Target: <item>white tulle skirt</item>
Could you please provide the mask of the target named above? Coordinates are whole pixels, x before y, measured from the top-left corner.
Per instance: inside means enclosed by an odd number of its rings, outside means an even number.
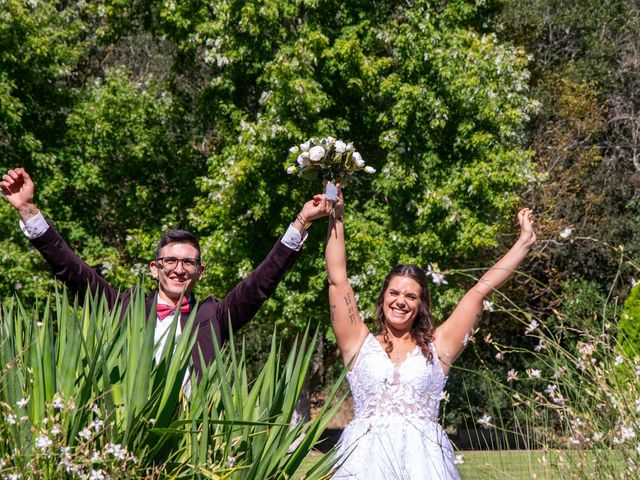
[[[347,480],[458,480],[460,477],[454,464],[454,452],[450,442],[440,425],[434,422],[397,416],[355,419],[346,427],[338,443],[338,469],[332,479]]]

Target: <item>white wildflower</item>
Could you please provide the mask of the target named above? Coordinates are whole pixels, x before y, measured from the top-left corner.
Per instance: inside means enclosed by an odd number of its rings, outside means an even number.
[[[235,463],[235,458],[232,456],[228,456],[227,459],[227,465],[230,467],[234,467],[236,462]]]
[[[484,414],[481,418],[477,420],[477,424],[478,423],[484,427],[488,427],[492,425],[491,423],[492,417],[487,414]]]
[[[573,230],[572,228],[568,227],[566,227],[561,231],[559,235],[561,239],[566,239],[572,234]]]
[[[21,408],[25,407],[28,404],[29,400],[29,399],[22,398],[16,402],[16,405]]]
[[[103,425],[104,423],[102,420],[98,419],[96,419],[89,424],[89,429],[93,429],[94,431],[98,432]]]
[[[535,351],[538,352],[542,351],[546,346],[545,342],[541,339],[538,344],[534,348]]]
[[[621,355],[617,355],[614,360],[614,366],[618,366],[622,364],[623,362],[623,357]]]
[[[510,369],[507,373],[507,381],[511,382],[512,381],[518,380],[518,372],[515,370],[514,369]]]
[[[5,420],[7,424],[12,424],[10,425],[16,424],[16,422],[17,418],[15,414],[11,413],[11,414],[6,415]]]
[[[61,433],[61,429],[59,425],[58,424],[54,424],[51,429],[51,433],[55,436],[56,436]]]
[[[62,410],[64,407],[64,402],[63,398],[59,395],[57,394],[56,393],[52,402],[52,407],[57,410]]]
[[[525,333],[526,334],[532,333],[537,327],[538,329],[539,323],[536,321],[538,320],[533,319],[526,328]]]
[[[503,361],[504,359],[504,353],[502,352],[497,352],[495,356],[495,358],[499,361]]]
[[[454,464],[459,465],[457,464],[462,464],[464,463],[464,459],[463,454],[458,453],[458,454],[455,455],[454,460]]]
[[[528,375],[532,378],[541,378],[541,371],[538,369],[527,369],[527,371]]]
[[[44,434],[40,433],[37,438],[35,444],[36,448],[44,452],[48,451],[50,447],[51,447],[53,443],[51,439],[47,436]]]
[[[484,300],[483,303],[483,309],[489,312],[493,312],[494,310],[494,302],[488,301],[489,300]]]
[[[429,265],[427,269],[426,274],[431,277],[433,283],[437,285],[445,285],[449,283],[445,280],[445,276],[443,273],[434,271],[430,265]]]
[[[124,460],[126,457],[127,452],[125,447],[124,449],[121,445],[117,444],[107,444],[105,449],[107,453],[111,455],[118,460]]]
[[[584,356],[589,356],[593,354],[595,350],[595,348],[593,344],[589,343],[581,343],[578,349],[579,353],[583,355]]]
[[[90,429],[85,427],[85,428],[78,433],[78,436],[83,439],[88,440],[91,438],[92,434]]]
[[[625,426],[621,428],[621,438],[623,442],[625,442],[629,439],[637,437],[636,436],[636,434],[632,427]]]
[[[99,470],[91,470],[91,472],[89,476],[89,480],[103,480],[106,478],[102,470],[98,469]]]

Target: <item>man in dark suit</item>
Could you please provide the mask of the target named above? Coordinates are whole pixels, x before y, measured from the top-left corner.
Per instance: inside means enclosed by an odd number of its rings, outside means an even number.
[[[274,290],[299,255],[301,246],[307,236],[306,229],[311,221],[329,214],[333,205],[324,195],[317,195],[304,205],[284,235],[279,239],[261,264],[246,278],[240,282],[221,300],[211,296],[200,302],[193,326],[197,339],[192,356],[195,370],[200,378],[202,371],[200,354],[207,365],[214,359],[213,330],[221,346],[229,337],[229,321],[234,332],[250,321]],[[3,177],[0,186],[5,197],[20,215],[20,227],[31,242],[53,269],[54,274],[82,299],[87,289],[104,293],[110,306],[119,302],[125,307],[130,302],[132,291],[119,292],[74,253],[54,227],[46,220],[33,203],[35,187],[28,173],[23,168],[15,168],[8,171]],[[152,277],[158,281],[158,289],[146,297],[147,316],[157,303],[155,337],[157,351],[161,351],[174,312],[179,308],[181,313],[177,335],[184,328],[189,312],[197,302],[191,290],[203,276],[205,268],[201,261],[200,247],[196,236],[183,230],[174,230],[163,235],[156,250],[155,258],[149,263]],[[181,298],[183,303],[178,305]]]

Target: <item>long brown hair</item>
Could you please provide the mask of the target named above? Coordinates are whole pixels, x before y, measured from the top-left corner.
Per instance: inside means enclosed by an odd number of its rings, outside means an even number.
[[[423,355],[431,362],[433,356],[429,347],[435,330],[430,311],[431,306],[426,273],[420,268],[413,265],[403,265],[401,264],[394,267],[386,276],[376,304],[376,312],[377,320],[385,345],[385,350],[389,355],[393,349],[393,344],[389,341],[384,312],[384,298],[391,279],[397,276],[406,276],[416,281],[421,286],[419,310],[413,322],[411,329],[412,336],[421,350]]]

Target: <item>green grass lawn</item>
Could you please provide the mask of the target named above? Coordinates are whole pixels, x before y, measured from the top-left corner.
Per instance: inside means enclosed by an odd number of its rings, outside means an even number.
[[[593,478],[594,480],[604,478],[622,478],[623,466],[621,452],[607,451],[575,452],[551,452],[519,450],[504,451],[472,451],[462,452],[464,460],[458,467],[462,480],[552,480],[582,478]],[[303,473],[314,464],[320,457],[316,456],[308,456],[295,479],[301,479]],[[582,462],[581,467],[576,466]]]

